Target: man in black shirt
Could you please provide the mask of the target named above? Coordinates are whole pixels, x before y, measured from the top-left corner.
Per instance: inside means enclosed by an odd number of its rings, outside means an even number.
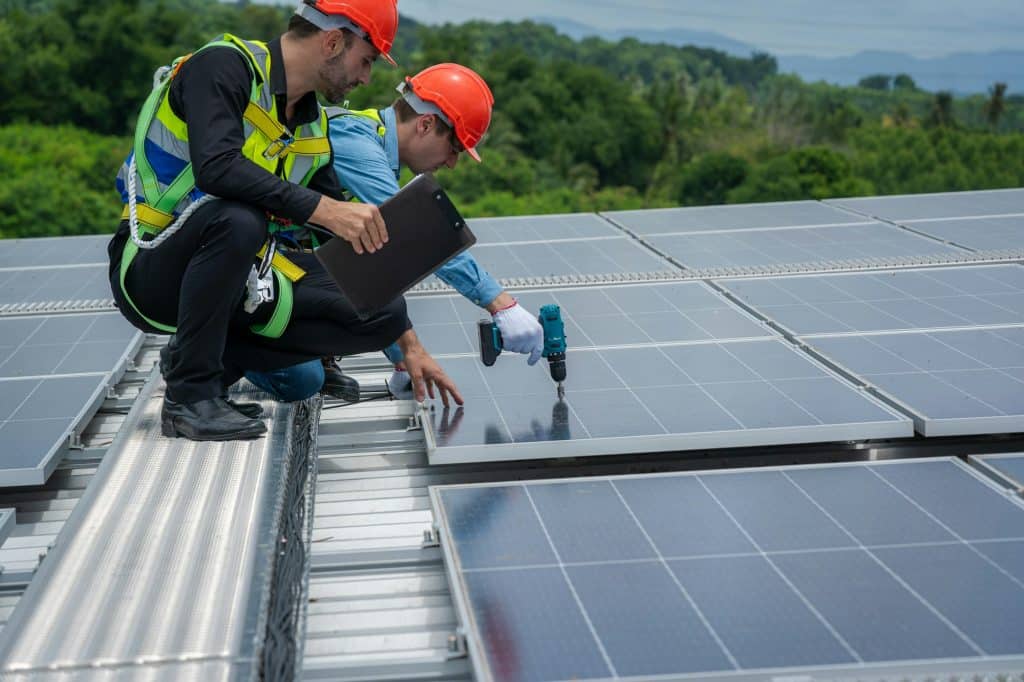
[[[437,388],[446,404],[449,395],[462,404],[455,386],[419,343],[400,298],[367,320],[361,320],[311,254],[284,261],[267,241],[274,225],[314,224],[351,243],[358,254],[386,247],[387,230],[376,206],[342,201],[326,135],[326,119],[317,102],[316,91],[336,101],[357,85],[368,83],[373,63],[389,51],[398,21],[395,0],[306,0],[297,10],[285,35],[267,44],[226,35],[174,64],[170,75],[154,90],[140,114],[135,148],[117,178],[126,205],[123,220],[109,247],[111,286],[120,311],[137,327],[152,333],[174,333],[161,362],[167,388],[162,414],[163,434],[202,440],[225,440],[256,437],[265,432],[258,405],[229,402],[226,390],[248,369],[268,371],[314,358],[380,350],[396,340],[404,353],[420,400]]]

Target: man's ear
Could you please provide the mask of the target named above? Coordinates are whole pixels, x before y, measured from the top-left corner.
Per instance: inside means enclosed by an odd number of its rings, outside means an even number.
[[[344,47],[344,35],[342,31],[338,29],[334,29],[322,32],[324,33],[321,45],[324,53],[327,58],[332,58],[342,52]]]
[[[429,134],[433,131],[435,120],[433,115],[422,115],[418,117],[417,126],[417,131],[423,135]]]

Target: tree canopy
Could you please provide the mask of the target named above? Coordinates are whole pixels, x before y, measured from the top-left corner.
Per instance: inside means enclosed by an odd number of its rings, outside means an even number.
[[[764,53],[741,59],[712,49],[589,38],[576,42],[543,24],[480,21],[430,28],[403,17],[393,51],[401,68],[376,67],[372,83],[351,93],[349,107],[387,106],[400,79],[436,62],[457,61],[480,71],[495,93],[496,107],[491,128],[481,148],[485,163],[464,162],[439,176],[467,216],[502,215],[1006,187],[1024,185],[1024,101],[1007,83],[994,83],[988,96],[963,97],[921,91],[908,74],[866,74],[858,87],[843,88],[779,73],[775,59]],[[292,8],[201,0],[0,0],[0,56],[6,72],[0,84],[0,214],[0,236],[112,232],[120,209],[113,179],[128,149],[137,112],[151,87],[153,70],[224,32],[267,40],[281,34]]]

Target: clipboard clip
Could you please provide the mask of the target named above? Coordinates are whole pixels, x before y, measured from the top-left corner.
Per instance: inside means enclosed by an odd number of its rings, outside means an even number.
[[[454,230],[459,230],[465,227],[466,223],[443,189],[437,189],[432,193],[432,197],[437,203],[446,219]]]

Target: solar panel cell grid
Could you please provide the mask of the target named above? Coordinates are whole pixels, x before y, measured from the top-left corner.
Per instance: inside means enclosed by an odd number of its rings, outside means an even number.
[[[469,631],[475,668],[482,680],[554,680],[663,675],[777,676],[830,673],[888,677],[887,670],[948,671],[956,658],[964,671],[1024,663],[1024,509],[953,460],[840,465],[436,488],[431,493],[446,542],[446,555]],[[527,550],[521,560],[510,548],[521,546]]]
[[[133,328],[118,313],[106,314],[45,316],[0,319],[0,378],[86,373],[108,373],[122,364],[125,358],[141,338],[141,332]]]
[[[107,245],[110,240],[110,235],[91,235],[85,236],[52,237],[48,238],[0,240],[0,268],[22,268],[29,267],[77,265],[91,263],[106,264],[108,260]]]
[[[1024,248],[1024,214],[1016,216],[945,220],[905,223],[915,230],[969,249],[994,251]],[[1024,205],[1020,210],[1024,211]]]
[[[16,269],[0,271],[0,306],[9,305],[75,301],[109,300],[112,298],[106,264],[97,266],[34,270]]]
[[[722,280],[718,283],[766,317],[778,323],[794,334],[805,335],[1014,324],[1024,323],[1024,268],[1016,265],[999,266],[971,266],[922,270],[898,270],[867,274],[845,274],[749,279]]]
[[[808,344],[838,365],[874,386],[913,413],[918,432],[925,436],[1015,432],[1024,430],[1024,327],[1009,327],[984,330],[913,332],[843,337],[818,337],[805,339]]]
[[[468,224],[478,240],[478,245],[538,241],[622,237],[623,233],[607,221],[594,214],[568,214],[560,215],[473,219]]]
[[[544,304],[559,304],[566,326],[566,337],[571,348],[631,344],[644,344],[766,337],[772,334],[765,326],[700,282],[599,287],[513,292],[520,305],[535,315]],[[433,354],[479,353],[477,321],[488,314],[459,296],[411,297],[408,302],[409,314],[424,345]]]
[[[674,346],[571,351],[567,359],[569,374],[566,403],[558,403],[545,364],[526,369],[517,357],[486,369],[475,356],[447,359],[444,366],[468,402],[464,408],[445,411],[437,404],[428,423],[432,440],[430,456],[433,463],[658,451],[662,450],[861,438],[881,433],[896,437],[910,434],[909,422],[857,391],[780,340],[763,340]]]
[[[738,205],[609,212],[602,214],[638,235],[669,234],[681,234],[733,230],[743,230],[821,225],[853,224],[869,220],[858,215],[814,201]]]
[[[82,377],[57,377],[53,378],[3,381],[0,402],[0,441],[3,445],[3,465],[0,469],[0,486],[27,485],[38,485],[44,482],[57,463],[56,458],[67,438],[84,413],[89,411],[101,399],[109,377],[103,375],[91,375]]]
[[[850,209],[860,213],[896,222],[956,217],[1011,214],[1024,214],[1024,189],[935,194],[930,194],[826,200],[826,204]]]
[[[480,245],[472,250],[474,257],[491,275],[499,279],[537,277],[578,276],[595,276],[668,271],[678,270],[672,264],[627,237],[611,239],[586,241],[582,240],[547,243]]]
[[[860,259],[910,259],[946,255],[953,256],[963,254],[961,250],[889,225],[873,223],[847,225],[835,227],[802,228],[710,234],[680,234],[647,237],[647,241],[657,250],[689,269],[731,268],[766,269],[803,264],[822,264],[847,262]]]

